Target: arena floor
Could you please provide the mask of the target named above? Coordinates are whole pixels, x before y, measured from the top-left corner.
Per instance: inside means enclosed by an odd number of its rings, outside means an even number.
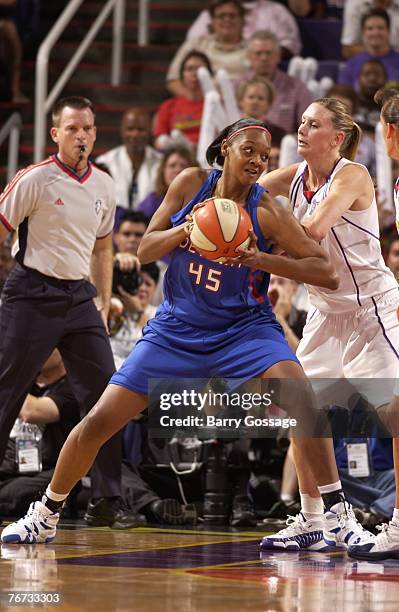
[[[266,531],[218,531],[148,528],[120,531],[103,528],[86,528],[69,522],[60,529],[53,545],[1,545],[0,571],[2,610],[31,610],[39,607],[46,610],[86,611],[195,612],[257,611],[268,612],[317,612],[321,610],[361,612],[396,612],[399,608],[399,562],[372,563],[352,561],[342,553],[280,553],[260,555],[258,545],[260,537]],[[46,603],[21,604],[32,592],[47,597]],[[62,604],[50,603],[57,598],[53,594],[59,594]]]

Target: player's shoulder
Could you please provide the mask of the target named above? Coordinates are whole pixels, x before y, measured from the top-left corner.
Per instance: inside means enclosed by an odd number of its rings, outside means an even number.
[[[198,183],[202,184],[208,176],[210,172],[203,169],[195,166],[196,167],[190,167],[185,169],[181,172],[179,174],[176,178],[179,178],[179,182],[182,184],[187,182],[189,184]]]
[[[355,179],[364,180],[367,178],[372,181],[369,171],[366,166],[360,163],[349,160],[344,160],[340,167],[337,168],[336,177],[350,181],[357,180]]]

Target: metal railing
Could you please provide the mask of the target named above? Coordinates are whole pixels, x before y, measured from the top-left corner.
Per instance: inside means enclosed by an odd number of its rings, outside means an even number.
[[[64,31],[84,0],[71,0],[64,10],[39,48],[36,63],[35,114],[34,139],[34,162],[39,162],[44,156],[46,137],[46,122],[47,114],[101,28],[113,9],[113,23],[111,84],[115,86],[119,85],[121,81],[121,72],[123,41],[125,8],[125,0],[108,0],[58,79],[49,94],[48,91],[48,66],[50,53],[59,38]]]
[[[13,113],[2,127],[0,131],[0,147],[9,136],[7,167],[7,183],[9,183],[16,174],[18,166],[19,142],[20,133],[22,125],[21,115],[18,113]]]
[[[149,34],[149,10],[150,0],[139,0],[138,25],[138,46],[144,46],[148,44]]]

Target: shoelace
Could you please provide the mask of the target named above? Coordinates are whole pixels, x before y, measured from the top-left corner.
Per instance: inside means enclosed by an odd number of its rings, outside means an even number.
[[[300,514],[298,514],[294,516],[289,516],[286,521],[286,523],[287,527],[281,531],[280,530],[279,535],[283,536],[287,535],[291,535],[293,530],[299,527],[302,532],[304,530],[303,521]]]

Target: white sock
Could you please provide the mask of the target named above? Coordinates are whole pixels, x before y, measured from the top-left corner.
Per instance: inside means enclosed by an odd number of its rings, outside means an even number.
[[[68,494],[58,494],[53,492],[48,486],[45,492],[46,497],[51,500],[57,502],[61,502],[65,500],[68,496]]]
[[[330,493],[336,491],[342,490],[342,485],[340,480],[336,481],[338,482],[331,483],[327,485],[319,486],[317,487],[320,493],[320,495],[322,495],[326,493]]]
[[[300,493],[301,505],[301,510],[306,520],[318,517],[323,515],[324,511],[324,507],[323,502],[321,497],[314,498],[307,494]]]
[[[399,510],[398,508],[394,508],[393,514],[392,521],[395,527],[397,527],[399,530]]]
[[[292,494],[286,493],[282,493],[280,496],[281,500],[286,503],[294,501],[294,497]]]

